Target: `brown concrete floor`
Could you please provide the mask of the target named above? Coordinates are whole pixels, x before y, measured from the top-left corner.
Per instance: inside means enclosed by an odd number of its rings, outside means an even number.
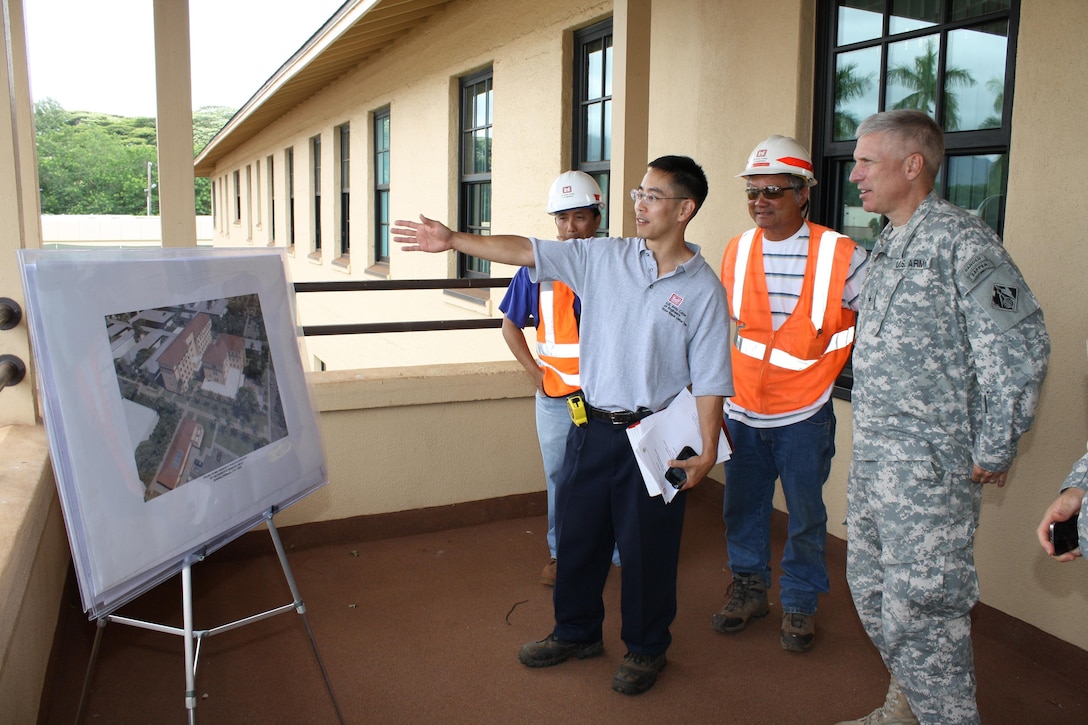
[[[625,651],[619,636],[619,571],[614,570],[606,588],[605,655],[534,671],[515,660],[519,645],[546,635],[552,626],[551,591],[537,582],[546,557],[545,517],[516,518],[443,531],[378,540],[318,544],[289,550],[288,557],[345,723],[831,723],[865,714],[882,703],[888,676],[858,622],[844,581],[845,544],[832,538],[829,553],[832,587],[819,606],[817,647],[808,654],[787,653],[779,647],[777,587],[771,590],[772,613],[737,635],[720,635],[709,626],[710,616],[724,603],[726,554],[720,517],[721,484],[707,483],[692,494],[686,516],[678,594],[679,605],[668,666],[651,692],[629,698],[610,691],[611,678]],[[193,718],[196,723],[337,723],[300,616],[290,612],[204,639],[199,657]],[[974,637],[982,723],[1088,723],[1087,653],[982,605],[975,609]],[[186,723],[183,639],[115,623],[106,626],[85,712],[84,723]],[[193,567],[195,627],[209,629],[292,601],[267,533],[253,532]],[[58,641],[42,705],[40,723],[74,723],[95,630],[72,587],[58,623]],[[180,577],[175,577],[116,612],[134,618],[182,627]],[[774,557],[781,557],[785,517],[774,515]]]

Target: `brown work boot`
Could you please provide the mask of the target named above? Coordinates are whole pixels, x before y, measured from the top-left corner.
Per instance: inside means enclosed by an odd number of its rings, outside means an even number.
[[[769,613],[765,583],[759,575],[736,575],[727,593],[732,595],[726,605],[712,617],[712,626],[717,630],[724,633],[734,633],[743,630],[750,619],[764,617]]]
[[[861,719],[840,722],[836,725],[918,725],[919,721],[914,715],[896,679],[892,675],[885,702],[881,707]]]
[[[520,662],[525,665],[533,668],[554,666],[574,657],[578,659],[586,659],[600,655],[603,651],[603,642],[599,640],[595,642],[585,643],[562,641],[551,635],[542,640],[525,644],[520,649],[518,657]]]
[[[783,614],[780,639],[783,649],[795,652],[807,652],[811,650],[814,644],[815,635],[814,616],[798,613],[788,612]]]
[[[627,695],[638,695],[652,688],[656,681],[658,675],[667,664],[665,653],[656,656],[632,653],[628,652],[625,657],[614,678],[612,685],[614,691]]]
[[[546,586],[554,586],[556,581],[556,570],[557,566],[556,559],[552,558],[542,571],[540,579],[541,583]]]

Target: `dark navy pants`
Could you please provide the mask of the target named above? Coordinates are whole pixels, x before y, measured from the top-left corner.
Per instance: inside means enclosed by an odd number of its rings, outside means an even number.
[[[631,653],[655,655],[665,652],[671,641],[669,628],[676,614],[676,578],[686,496],[683,492],[666,505],[661,496],[649,497],[631,448],[625,426],[591,418],[587,426],[570,428],[563,468],[556,487],[557,578],[554,590],[555,638],[572,642],[594,642],[602,639],[602,624],[605,616],[602,594],[611,563],[614,545],[618,545],[622,568],[621,592],[622,638]]]

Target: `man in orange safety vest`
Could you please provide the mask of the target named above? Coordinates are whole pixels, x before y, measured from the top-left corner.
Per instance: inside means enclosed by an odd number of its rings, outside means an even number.
[[[829,588],[825,558],[826,512],[822,496],[834,453],[835,417],[831,399],[832,388],[851,352],[858,292],[867,267],[866,251],[843,235],[807,220],[810,187],[817,184],[809,154],[795,139],[775,135],[755,147],[744,171],[748,209],[757,226],[729,241],[720,268],[736,333],[731,350],[735,395],[726,401],[726,423],[734,450],[725,467],[724,521],[732,582],[727,603],[711,618],[714,628],[724,633],[739,633],[751,619],[768,615],[767,589],[770,585],[770,519],[775,481],[780,479],[789,514],[788,535],[782,562],[780,644],[787,651],[806,652],[814,645],[817,598]]]

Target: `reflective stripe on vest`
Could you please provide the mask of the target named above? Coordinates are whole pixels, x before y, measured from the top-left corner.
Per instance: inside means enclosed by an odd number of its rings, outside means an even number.
[[[821,330],[826,310],[837,240],[844,235],[829,230],[822,233],[818,246],[812,306],[810,318],[815,329]],[[750,229],[738,239],[738,249],[734,270],[733,319],[741,319],[740,314],[747,268],[756,229]],[[767,360],[770,364],[784,369],[796,371],[803,370],[818,362],[820,358],[812,359],[799,358],[775,347]],[[734,344],[741,354],[760,360],[766,359],[767,347],[762,343],[742,337],[738,330]],[[855,329],[851,326],[831,336],[822,356],[853,344]]]
[[[575,341],[557,340],[557,330],[562,326],[557,323],[557,315],[567,315],[573,318],[573,292],[566,288],[560,296],[565,298],[558,303],[563,309],[557,310],[556,296],[553,282],[542,282],[539,288],[539,317],[537,325],[537,355],[542,366],[545,370],[545,392],[552,396],[564,395],[578,389],[580,385],[578,361],[580,351],[577,339],[577,325],[573,319],[563,321],[564,327],[574,334]],[[549,374],[558,379],[549,381]]]
[[[789,354],[782,350],[775,348],[771,350],[768,362],[778,367],[794,371],[801,371],[818,362],[819,358],[811,360],[802,359]],[[738,332],[735,341],[735,346],[742,354],[762,361],[766,353],[766,346],[762,343],[741,337]],[[823,353],[824,355],[851,345],[854,339],[854,327],[852,326],[831,336],[828,344]]]

